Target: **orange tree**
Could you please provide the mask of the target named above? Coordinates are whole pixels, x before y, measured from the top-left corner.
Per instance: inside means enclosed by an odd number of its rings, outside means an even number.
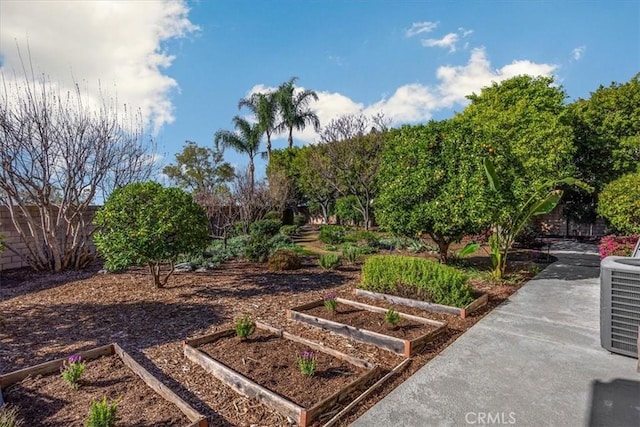
[[[93,223],[99,228],[93,237],[99,253],[106,259],[105,267],[110,270],[120,270],[132,265],[146,264],[152,277],[153,285],[157,288],[163,287],[173,272],[176,259],[181,254],[204,250],[208,241],[207,217],[203,208],[196,204],[191,195],[178,188],[166,188],[154,182],[134,183],[115,190],[97,213]],[[169,270],[162,278],[160,265],[164,263],[169,263]]]

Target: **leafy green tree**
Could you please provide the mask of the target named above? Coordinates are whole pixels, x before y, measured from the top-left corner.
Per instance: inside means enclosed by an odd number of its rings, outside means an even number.
[[[636,234],[640,234],[640,173],[633,173],[622,176],[606,185],[600,194],[598,206],[598,213],[605,218],[621,233],[631,235]]]
[[[195,142],[187,141],[181,153],[176,154],[176,164],[171,164],[164,167],[162,171],[167,176],[178,186],[194,193],[206,191],[214,192],[222,186],[233,180],[234,174],[234,169],[229,163],[223,161],[223,155],[222,151],[198,146]]]
[[[337,199],[335,203],[335,213],[341,220],[350,221],[357,225],[363,222],[363,218],[362,213],[357,209],[358,202],[357,197],[351,195],[343,197]]]
[[[266,93],[254,93],[249,97],[240,100],[238,107],[240,108],[245,107],[251,110],[255,117],[262,131],[266,135],[267,141],[267,156],[270,157],[272,148],[271,137],[276,130],[278,114],[278,104],[276,94],[275,92],[268,92]]]
[[[601,86],[586,99],[580,99],[569,105],[567,117],[574,131],[576,151],[574,158],[574,163],[577,169],[576,176],[596,189],[592,194],[579,191],[569,191],[565,199],[565,213],[570,217],[583,222],[593,222],[595,218],[598,193],[610,182],[628,173],[640,171],[640,73],[634,76],[629,82],[622,84],[613,83],[608,87]]]
[[[191,195],[178,188],[166,188],[155,182],[130,184],[115,190],[97,213],[93,223],[99,228],[94,235],[95,245],[106,261],[105,267],[110,270],[118,270],[133,265],[146,264],[151,274],[153,285],[157,288],[164,287],[174,270],[174,263],[179,255],[204,250],[208,241],[207,218],[203,208],[196,204]],[[169,263],[170,267],[168,273],[161,278],[161,263]]]
[[[248,170],[249,180],[249,187],[252,192],[255,187],[255,169],[254,160],[259,151],[262,134],[262,129],[259,123],[253,124],[239,116],[235,116],[233,121],[236,132],[232,132],[227,130],[220,130],[215,133],[214,140],[217,147],[220,143],[224,147],[229,147],[240,153],[246,153],[249,157],[249,166]]]
[[[322,216],[324,225],[328,223],[330,212],[335,199],[335,190],[327,181],[323,175],[323,171],[329,170],[330,166],[325,144],[320,144],[312,146],[304,146],[298,153],[293,160],[293,165],[297,175],[297,184],[300,191],[308,203],[312,213],[317,210]]]
[[[271,197],[280,212],[289,207],[295,210],[301,202],[302,195],[300,193],[298,186],[298,172],[294,165],[294,161],[301,149],[298,147],[293,147],[282,150],[274,150],[270,157],[266,172]]]
[[[496,222],[506,221],[515,216],[539,186],[550,180],[554,181],[574,174],[572,163],[574,151],[572,127],[566,123],[564,100],[566,96],[563,89],[553,85],[553,79],[545,77],[520,76],[483,88],[480,93],[468,96],[471,102],[454,120],[458,125],[467,128],[474,142],[493,163],[504,184],[498,197],[493,197],[492,203],[499,217]],[[477,168],[483,168],[479,161]]]
[[[317,101],[318,97],[315,91],[309,90],[296,90],[295,83],[298,77],[292,77],[289,81],[280,85],[276,93],[276,100],[281,117],[281,121],[275,129],[279,132],[288,132],[288,147],[293,148],[293,138],[292,133],[294,129],[301,131],[305,129],[307,125],[312,125],[317,132],[320,128],[320,122],[316,113],[309,108],[309,103],[313,100]]]
[[[453,121],[430,122],[426,125],[406,126],[390,132],[383,152],[378,181],[380,191],[375,203],[377,221],[384,228],[396,234],[415,238],[427,234],[438,244],[441,262],[446,262],[450,244],[461,239],[464,235],[477,233],[491,223],[491,212],[487,209],[488,197],[484,176],[480,168],[482,152]]]

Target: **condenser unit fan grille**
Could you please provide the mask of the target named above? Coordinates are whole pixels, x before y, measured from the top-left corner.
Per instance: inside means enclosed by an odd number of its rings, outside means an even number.
[[[640,325],[640,274],[613,270],[611,276],[611,346],[618,349],[628,352],[635,352],[637,348],[638,328]]]

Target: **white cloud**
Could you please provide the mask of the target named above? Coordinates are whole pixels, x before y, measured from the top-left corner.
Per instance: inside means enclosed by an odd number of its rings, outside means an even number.
[[[458,31],[462,36],[463,38],[467,37],[472,34],[475,31],[466,29],[464,27],[460,27],[459,26]]]
[[[175,59],[163,48],[163,42],[173,38],[184,37],[198,29],[188,19],[189,8],[184,0],[160,0],[156,1],[91,1],[21,2],[17,1],[3,2],[0,18],[0,53],[3,59],[1,70],[7,79],[21,75],[22,67],[16,46],[16,40],[24,58],[29,50],[36,74],[47,74],[53,82],[65,88],[72,88],[74,78],[88,88],[90,94],[96,96],[99,84],[112,96],[117,96],[118,103],[141,109],[145,119],[156,133],[164,124],[174,121],[171,93],[178,89],[177,82],[162,72]]]
[[[558,67],[553,64],[536,63],[526,60],[517,60],[496,70],[492,69],[484,48],[476,48],[471,51],[471,56],[467,64],[462,66],[442,66],[437,69],[436,75],[440,82],[438,89],[441,107],[451,108],[457,105],[466,105],[468,101],[465,96],[475,92],[479,92],[482,87],[488,86],[493,82],[499,82],[519,75],[550,76]]]
[[[469,101],[465,96],[479,92],[482,88],[497,82],[520,75],[551,76],[557,68],[555,64],[537,63],[527,60],[516,60],[497,69],[493,69],[484,48],[474,48],[467,63],[460,66],[440,66],[436,72],[437,84],[431,85],[416,83],[403,85],[396,89],[390,97],[383,97],[379,100],[368,105],[355,101],[344,95],[336,92],[318,91],[319,100],[309,105],[316,111],[323,126],[332,120],[346,114],[359,114],[371,115],[381,112],[395,125],[428,121],[436,111],[466,106]],[[319,138],[312,128],[308,127],[304,132],[294,132],[294,140],[306,143],[316,143]],[[257,84],[249,93],[275,89]],[[277,138],[285,138],[282,134]]]
[[[575,48],[572,50],[572,54],[571,55],[573,60],[579,60],[582,58],[586,51],[586,46],[583,45]]]
[[[448,48],[450,52],[456,52],[456,44],[459,39],[459,35],[456,33],[450,33],[439,39],[425,39],[421,41],[422,45],[426,47],[435,47]]]
[[[438,22],[432,22],[427,21],[423,22],[419,22],[413,23],[411,27],[405,31],[405,37],[412,37],[419,34],[432,32],[438,25]]]

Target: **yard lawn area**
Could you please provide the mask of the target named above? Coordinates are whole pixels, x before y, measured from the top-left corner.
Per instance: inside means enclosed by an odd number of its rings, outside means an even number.
[[[337,271],[325,271],[318,267],[316,258],[303,258],[303,269],[287,272],[269,272],[264,265],[234,260],[212,271],[201,273],[176,273],[164,289],[152,289],[147,273],[142,270],[118,274],[98,274],[99,266],[80,272],[71,271],[56,275],[20,270],[2,272],[0,278],[0,373],[5,373],[115,341],[143,366],[197,410],[208,417],[212,426],[286,425],[288,420],[260,404],[235,393],[183,356],[182,340],[232,327],[235,318],[248,313],[255,319],[308,339],[320,342],[339,351],[378,364],[387,372],[403,360],[401,356],[286,319],[285,310],[320,298],[333,290],[341,297],[386,307],[384,302],[356,297],[351,292],[360,279],[360,265],[340,267]],[[480,283],[474,286],[490,294],[489,304],[466,319],[398,306],[399,311],[448,322],[449,331],[415,357],[406,369],[365,400],[337,425],[347,425],[427,362],[517,289],[519,285],[492,286]]]

